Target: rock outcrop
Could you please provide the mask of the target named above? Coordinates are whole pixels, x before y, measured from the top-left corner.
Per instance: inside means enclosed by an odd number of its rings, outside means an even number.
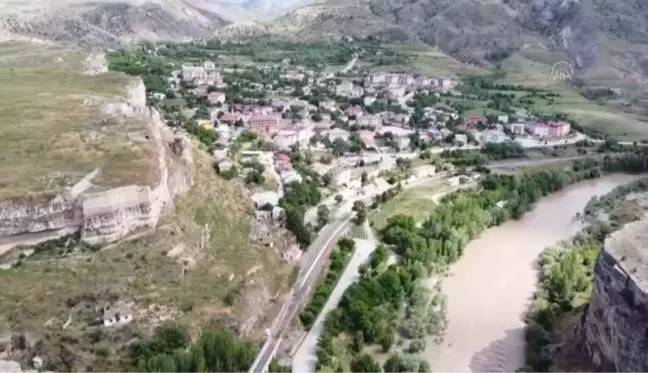
[[[173,210],[173,198],[177,195],[186,192],[192,184],[193,166],[190,142],[185,136],[174,134],[172,130],[165,125],[159,113],[155,110],[146,106],[145,86],[139,79],[129,90],[127,100],[123,102],[110,102],[104,104],[103,116],[123,116],[146,123],[149,135],[157,154],[157,182],[152,185],[124,185],[112,188],[108,188],[93,184],[93,180],[101,173],[101,169],[96,169],[71,187],[56,195],[44,198],[0,202],[0,254],[14,246],[21,244],[31,244],[80,231],[82,240],[88,244],[99,245],[117,240],[137,229],[155,227],[161,216]]]
[[[604,371],[648,371],[648,250],[648,218],[625,225],[623,229],[612,234],[605,242],[605,247],[595,267],[595,282],[592,298],[582,317],[578,332],[588,354],[595,366]]]

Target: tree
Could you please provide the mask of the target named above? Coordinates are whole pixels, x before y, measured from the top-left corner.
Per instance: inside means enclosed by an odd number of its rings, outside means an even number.
[[[363,372],[382,372],[380,365],[376,362],[373,359],[370,355],[365,353],[359,356],[352,360],[350,364],[351,371],[356,373]]]
[[[319,226],[322,227],[326,225],[329,222],[330,212],[329,208],[324,204],[318,206],[317,211],[317,217]]]
[[[385,362],[383,366],[383,371],[386,372],[394,373],[398,373],[402,372],[401,368],[404,362],[402,356],[401,356],[397,354],[392,354]]]
[[[336,138],[331,144],[332,152],[334,156],[339,157],[343,155],[347,152],[349,151],[349,146],[347,142],[341,138]]]
[[[361,185],[364,186],[367,184],[368,180],[368,175],[366,171],[363,171],[361,175]]]
[[[367,217],[366,204],[362,201],[355,201],[353,205],[353,209],[356,213],[356,218],[355,220],[357,225],[361,225],[365,222]]]
[[[265,177],[262,172],[259,171],[255,169],[253,169],[246,175],[245,180],[246,184],[255,184],[259,185],[264,183],[265,181]]]
[[[338,194],[334,197],[336,203],[338,204],[343,203],[341,202],[345,199],[344,198],[342,195]]]
[[[387,353],[394,343],[395,341],[395,337],[393,332],[389,331],[386,333],[380,338],[379,343],[380,344],[382,348],[384,353]]]

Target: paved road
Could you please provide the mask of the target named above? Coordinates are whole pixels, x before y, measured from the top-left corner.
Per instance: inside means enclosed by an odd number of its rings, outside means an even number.
[[[308,297],[310,288],[313,284],[324,262],[322,259],[327,257],[327,254],[341,235],[345,233],[351,218],[351,213],[347,218],[336,221],[324,227],[320,233],[310,246],[302,258],[301,265],[301,270],[292,291],[291,299],[285,304],[270,331],[270,335],[249,371],[252,372],[264,372],[268,366],[280,344],[284,334],[294,317]]]
[[[296,373],[315,372],[317,346],[317,342],[324,329],[324,323],[329,312],[336,308],[348,287],[360,278],[359,269],[362,264],[366,263],[370,256],[377,247],[377,241],[370,239],[356,239],[356,249],[345,270],[341,275],[339,280],[318,317],[297,351],[293,359],[292,366],[292,372]],[[368,229],[368,224],[366,224],[364,229]]]

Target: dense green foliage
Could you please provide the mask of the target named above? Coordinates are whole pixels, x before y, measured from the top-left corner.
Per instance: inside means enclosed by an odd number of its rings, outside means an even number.
[[[214,329],[204,332],[198,340],[192,344],[187,329],[176,325],[168,325],[158,328],[150,338],[141,342],[134,346],[132,354],[135,370],[142,372],[236,372],[247,371],[255,359],[257,348],[253,343],[236,339],[231,333],[221,329]]]
[[[499,160],[513,158],[520,158],[526,155],[524,148],[518,142],[510,141],[506,141],[499,143],[493,143],[491,142],[487,143],[482,147],[481,152],[487,155],[491,159],[495,160]]]
[[[143,47],[134,47],[134,48],[115,51],[108,53],[107,57],[110,70],[122,72],[131,75],[141,77],[146,87],[147,91],[154,92],[167,93],[169,87],[166,78],[172,74],[173,66],[163,59],[156,56],[149,50]]]
[[[337,248],[332,251],[330,258],[330,262],[327,274],[323,283],[318,285],[310,302],[300,314],[300,319],[305,328],[310,329],[326,303],[348,263],[352,255],[355,248],[355,242],[351,239],[347,238],[343,238],[338,241]]]

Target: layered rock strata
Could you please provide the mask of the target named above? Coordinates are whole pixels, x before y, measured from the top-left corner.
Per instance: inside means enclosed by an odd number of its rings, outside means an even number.
[[[19,244],[31,244],[81,231],[81,239],[88,244],[97,245],[115,241],[138,229],[155,227],[161,216],[173,210],[173,198],[177,195],[186,192],[192,184],[193,164],[190,141],[182,135],[177,135],[165,125],[159,113],[155,110],[146,106],[145,88],[142,81],[138,80],[129,90],[128,99],[123,102],[111,102],[103,104],[103,116],[119,116],[145,122],[149,135],[148,141],[153,141],[157,154],[157,182],[152,185],[125,185],[109,189],[93,184],[93,180],[101,173],[101,168],[96,169],[74,185],[49,198],[42,197],[17,201],[0,201],[0,255],[5,251]]]
[[[604,249],[595,267],[595,282],[592,298],[582,317],[578,333],[592,362],[599,370],[628,372],[637,371],[648,371],[648,218],[628,224],[619,231],[612,234],[605,242]]]

